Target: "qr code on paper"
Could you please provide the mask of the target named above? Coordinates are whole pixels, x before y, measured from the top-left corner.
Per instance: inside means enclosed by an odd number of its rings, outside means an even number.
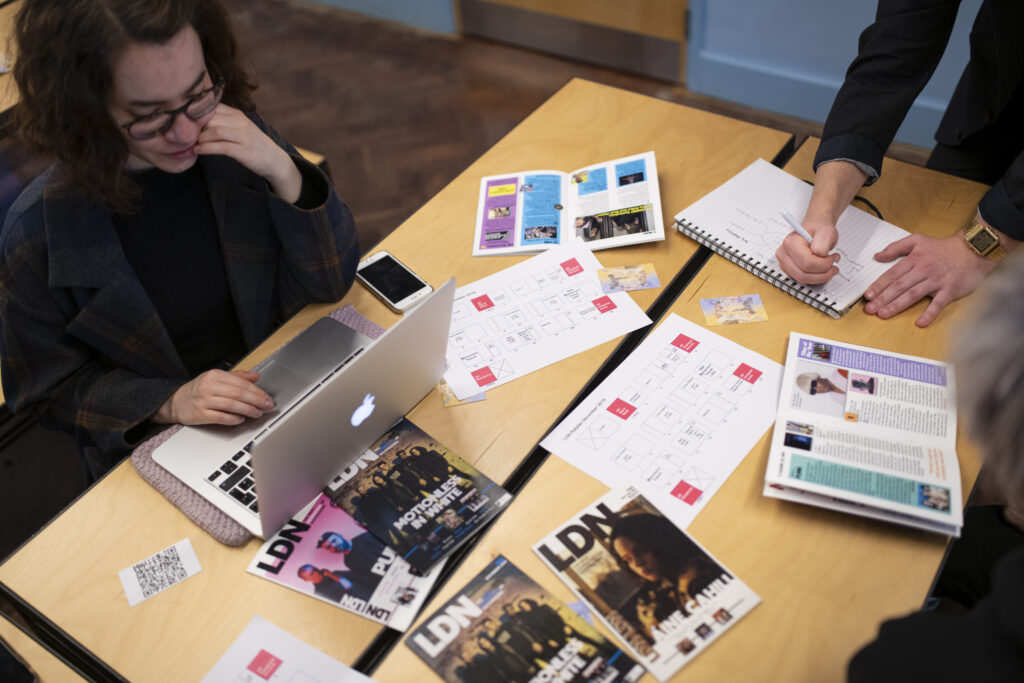
[[[130,604],[134,605],[188,578],[202,569],[188,539],[183,540],[119,572],[119,576]]]
[[[187,578],[188,574],[183,565],[176,547],[173,546],[140,562],[132,567],[141,589],[143,598],[147,598]]]

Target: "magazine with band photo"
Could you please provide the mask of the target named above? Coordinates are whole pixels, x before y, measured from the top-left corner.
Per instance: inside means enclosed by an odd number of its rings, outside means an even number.
[[[326,490],[339,505],[421,574],[425,573],[479,530],[508,504],[513,496],[407,419],[403,419],[328,485]]]
[[[558,681],[566,683],[632,683],[643,675],[644,669],[575,612],[502,556],[498,556],[458,593],[406,637],[405,643],[444,680],[450,683],[542,683]]]
[[[252,574],[306,594],[400,631],[408,629],[437,578],[440,568],[426,576],[416,576],[406,563],[324,494],[320,494],[262,546],[247,569]]]
[[[759,603],[760,598],[681,529],[677,527],[631,485],[617,487],[533,546],[535,552],[598,616],[648,670],[663,682],[682,668]]]
[[[946,363],[793,332],[790,338],[777,415],[766,472],[764,491],[766,496],[828,508],[958,537],[963,523],[961,481],[956,450],[956,397],[953,367]]]

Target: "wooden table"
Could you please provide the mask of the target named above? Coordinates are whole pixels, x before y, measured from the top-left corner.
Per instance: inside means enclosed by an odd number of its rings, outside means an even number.
[[[197,528],[138,477],[130,464],[122,463],[0,567],[0,582],[65,633],[129,680],[160,680],[172,669],[180,680],[196,680],[206,673],[255,614],[263,616],[313,646],[351,665],[382,630],[364,619],[249,575],[244,571],[259,545],[256,539],[237,549],[223,547]],[[453,274],[464,284],[516,263],[525,257],[470,257],[479,178],[484,175],[540,168],[570,169],[651,149],[657,154],[666,226],[676,211],[730,177],[759,155],[772,160],[792,138],[787,134],[576,79],[568,84],[417,212],[381,244],[436,287]],[[447,409],[433,392],[410,415],[411,419],[495,480],[504,482],[617,347],[613,341],[492,391],[483,402]],[[127,607],[116,572],[186,537],[191,539],[203,569],[199,574],[134,608]],[[672,279],[698,248],[674,232],[667,241],[599,253],[605,266],[653,262],[663,283]],[[311,306],[271,337],[243,366],[252,364],[335,305]],[[398,319],[358,285],[343,300],[385,327]],[[662,290],[646,290],[635,297],[643,308],[651,306]]]
[[[761,494],[771,432],[762,438],[693,523],[688,531],[763,599],[761,604],[673,678],[680,681],[843,681],[849,657],[874,636],[881,620],[920,608],[939,566],[948,540],[942,536],[765,497]],[[790,330],[927,357],[944,358],[947,337],[965,306],[956,301],[926,330],[913,325],[925,303],[887,322],[862,313],[863,303],[837,322],[716,255],[701,270],[669,310],[704,326],[699,299],[758,293],[770,318],[767,322],[712,328],[715,332],[783,364]],[[532,545],[606,492],[608,488],[554,456],[547,461],[423,612],[427,617],[500,553],[562,600],[575,600],[569,590],[531,551]],[[882,181],[863,192],[889,220],[909,230],[936,236],[949,235],[972,215],[985,186],[886,159]],[[380,683],[433,679],[428,667],[402,642],[371,675]],[[961,436],[957,444],[965,495],[970,491],[980,466],[977,453]],[[818,141],[810,140],[785,167],[794,174],[811,179],[810,163]]]

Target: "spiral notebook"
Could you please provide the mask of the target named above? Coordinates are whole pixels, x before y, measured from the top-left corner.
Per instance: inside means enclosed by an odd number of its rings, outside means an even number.
[[[837,223],[839,238],[835,251],[841,254],[838,275],[823,285],[804,285],[786,276],[779,267],[775,252],[791,229],[780,213],[786,211],[799,218],[804,216],[812,191],[812,186],[762,159],[758,159],[738,174],[675,216],[675,227],[686,235],[789,294],[837,319],[852,308],[870,285],[895,262],[879,263],[873,255],[893,242],[909,235],[907,231],[851,206],[842,213]]]

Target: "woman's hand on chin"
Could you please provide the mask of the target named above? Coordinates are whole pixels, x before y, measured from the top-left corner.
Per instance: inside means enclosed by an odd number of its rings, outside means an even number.
[[[221,103],[214,110],[212,116],[204,125],[193,149],[198,155],[223,155],[231,157],[268,181],[276,194],[289,203],[297,201],[301,193],[302,177],[290,156],[253,123],[246,115],[239,110]]]

